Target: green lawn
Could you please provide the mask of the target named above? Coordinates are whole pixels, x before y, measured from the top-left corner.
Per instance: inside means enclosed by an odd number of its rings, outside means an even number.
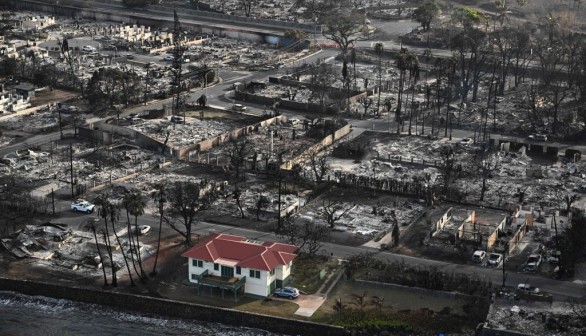
[[[303,292],[309,294],[314,294],[327,279],[328,276],[338,268],[338,260],[324,257],[302,258],[294,259],[294,268],[292,274],[295,279],[294,286]],[[326,274],[321,280],[319,276],[322,269],[326,269]]]
[[[315,322],[331,324],[347,327],[363,327],[371,325],[403,326],[426,331],[435,331],[439,330],[455,332],[468,328],[474,328],[480,321],[467,315],[467,311],[463,308],[467,303],[465,299],[457,300],[435,297],[430,295],[407,292],[399,289],[393,289],[360,285],[351,281],[341,280],[320,309],[309,319]],[[343,309],[339,312],[335,308],[337,299],[341,299]],[[382,305],[376,305],[373,301],[377,299],[382,300]],[[357,297],[364,296],[361,306]]]
[[[294,312],[299,308],[297,304],[289,301],[273,300],[259,300],[261,299],[244,302],[239,303],[241,304],[237,304],[232,308],[237,310],[261,314],[283,317],[290,318],[295,318]]]

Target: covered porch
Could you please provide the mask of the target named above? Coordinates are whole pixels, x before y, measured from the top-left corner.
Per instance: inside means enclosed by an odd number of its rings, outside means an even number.
[[[198,295],[202,295],[202,287],[209,287],[209,296],[212,297],[214,288],[220,289],[221,293],[222,299],[225,299],[225,290],[233,293],[235,302],[238,301],[238,291],[245,285],[246,281],[246,275],[241,278],[217,276],[208,274],[208,270],[206,270],[200,274],[196,276],[195,280],[198,282],[196,284]]]

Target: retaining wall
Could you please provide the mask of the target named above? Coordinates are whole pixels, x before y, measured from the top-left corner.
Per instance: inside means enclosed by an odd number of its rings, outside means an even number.
[[[6,278],[0,278],[0,290],[12,291],[28,295],[38,295],[87,303],[91,303],[149,314],[154,314],[192,320],[221,323],[236,326],[264,329],[276,333],[312,336],[316,335],[325,336],[350,335],[344,328],[327,325],[264,315],[242,312],[234,310],[203,305],[180,302],[170,300],[123,293],[75,287]]]
[[[411,287],[390,283],[386,283],[371,281],[356,279],[355,283],[366,286],[379,287],[404,291],[412,293],[436,297],[440,298],[453,299],[465,299],[472,298],[476,299],[476,297],[456,292],[448,292],[423,288],[415,287]]]
[[[482,336],[533,336],[533,334],[527,333],[518,332],[509,330],[495,329],[490,328],[485,325],[487,324],[485,324],[482,330]]]

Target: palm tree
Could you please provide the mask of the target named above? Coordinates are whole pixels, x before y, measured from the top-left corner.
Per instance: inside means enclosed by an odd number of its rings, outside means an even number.
[[[365,310],[364,309],[368,304],[367,297],[367,293],[366,291],[362,293],[364,294],[358,294],[352,293],[352,299],[354,300],[352,303],[358,306],[360,310],[361,311]]]
[[[127,215],[127,227],[129,238],[131,243],[131,247],[137,256],[137,261],[140,269],[140,273],[136,270],[136,266],[134,265],[135,270],[143,282],[149,279],[143,269],[139,235],[138,222],[138,217],[144,214],[144,211],[146,204],[145,200],[139,192],[133,192],[125,195],[123,202]],[[134,217],[134,230],[136,239],[135,243],[132,233],[132,230],[129,216],[131,215]],[[134,254],[131,254],[133,265],[134,263]]]
[[[418,57],[415,54],[409,53],[408,57],[409,73],[409,78],[412,82],[412,94],[410,107],[409,122],[409,135],[411,135],[411,128],[413,115],[414,101],[414,96],[415,86],[419,79],[420,73]]]
[[[396,65],[399,71],[399,84],[397,101],[396,112],[397,130],[397,134],[399,134],[401,129],[402,119],[402,100],[404,83],[405,77],[405,73],[408,67],[406,57],[407,49],[401,48],[399,56],[396,62]]]
[[[379,42],[375,44],[375,52],[378,56],[378,93],[377,106],[377,110],[376,115],[378,116],[380,113],[380,99],[381,95],[380,90],[381,92],[382,71],[382,55],[384,46],[383,43]]]
[[[396,62],[396,65],[399,70],[399,88],[397,105],[396,112],[397,117],[396,118],[398,123],[397,128],[397,133],[400,133],[401,126],[402,122],[401,114],[403,99],[403,94],[406,76],[407,71],[409,71],[409,79],[418,80],[419,78],[419,62],[417,56],[410,52],[408,52],[406,48],[402,48]],[[411,125],[411,115],[410,117],[410,127]],[[410,128],[409,130],[409,135],[411,133]]]
[[[116,230],[115,223],[119,221],[120,213],[119,208],[113,204],[111,204],[110,213],[110,222],[112,226],[112,229],[115,236],[117,242],[120,248],[121,254],[128,272],[130,281],[132,287],[136,286],[134,282],[128,261],[125,254],[124,249]]]
[[[165,203],[164,194],[164,185],[160,185],[159,187],[159,191],[155,197],[156,198],[158,198],[159,206],[159,210],[160,216],[158,236],[157,249],[155,260],[152,272],[149,274],[154,278],[157,274],[157,270],[156,270],[158,259],[160,249],[161,237],[162,225],[164,213],[164,201]]]
[[[378,308],[379,312],[383,310],[382,309],[384,306],[384,302],[385,298],[383,297],[376,296],[372,296],[372,304]]]
[[[112,286],[117,287],[117,283],[116,268],[113,257],[112,248],[108,227],[108,219],[112,210],[112,204],[109,202],[107,194],[101,194],[96,200],[96,204],[101,207],[98,211],[99,216],[104,219],[104,229],[105,229],[103,233],[104,237],[104,241],[106,244],[106,248],[108,255],[110,259],[112,276]]]
[[[335,303],[332,307],[333,310],[339,313],[340,313],[346,309],[347,307],[347,305],[343,303],[341,298],[337,298],[339,299],[336,299]]]

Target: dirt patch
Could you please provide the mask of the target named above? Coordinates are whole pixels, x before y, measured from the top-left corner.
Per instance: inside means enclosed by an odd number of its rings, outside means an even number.
[[[73,92],[65,91],[57,89],[49,90],[48,89],[37,93],[30,101],[32,106],[40,106],[52,103],[61,102],[76,98],[78,94]]]

